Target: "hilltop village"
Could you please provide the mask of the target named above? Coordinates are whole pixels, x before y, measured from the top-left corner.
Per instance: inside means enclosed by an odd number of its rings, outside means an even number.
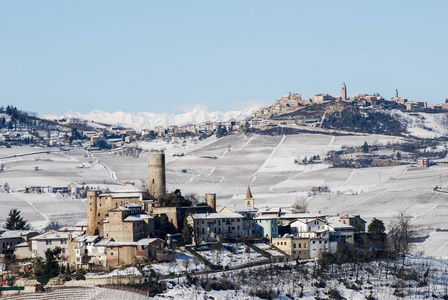
[[[210,193],[205,195],[206,202],[195,205],[183,197],[178,190],[170,194],[166,194],[165,169],[165,153],[153,153],[148,155],[148,190],[125,187],[121,190],[111,191],[87,190],[87,221],[80,220],[76,225],[47,231],[42,234],[30,231],[4,231],[0,237],[1,252],[13,252],[17,259],[30,259],[36,257],[44,257],[48,249],[61,248],[61,262],[74,269],[109,269],[132,265],[139,259],[146,260],[167,260],[171,250],[165,246],[188,245],[192,247],[211,246],[228,242],[232,243],[241,242],[253,243],[262,249],[270,249],[275,261],[317,258],[325,251],[336,251],[337,244],[343,242],[349,245],[354,245],[357,234],[366,232],[365,221],[358,215],[329,216],[320,213],[311,214],[298,207],[256,207],[256,200],[248,186],[245,200],[239,205],[216,207],[216,194]]]
[[[212,190],[201,191],[203,201],[191,194],[184,194],[166,181],[164,152],[139,148],[135,141],[181,140],[193,143],[211,136],[213,141],[222,141],[239,132],[248,141],[240,142],[242,148],[259,133],[259,137],[274,129],[272,138],[279,133],[282,142],[286,137],[287,128],[329,129],[339,118],[335,114],[347,111],[372,115],[393,109],[408,114],[445,112],[445,105],[431,107],[422,102],[410,102],[395,95],[394,99],[386,100],[378,95],[360,95],[348,99],[345,83],[339,97],[321,94],[304,101],[298,93],[279,98],[274,105],[257,110],[246,120],[233,120],[183,126],[162,127],[140,131],[75,119],[48,121],[29,115],[9,106],[1,109],[0,126],[3,133],[2,145],[8,154],[2,158],[8,165],[21,160],[23,156],[37,155],[27,173],[33,179],[45,174],[56,176],[38,162],[52,159],[45,156],[53,152],[67,160],[65,153],[74,149],[83,160],[74,167],[81,174],[92,168],[104,168],[112,177],[102,183],[95,179],[82,182],[87,178],[81,175],[69,185],[61,181],[31,180],[21,185],[4,183],[0,188],[7,194],[56,199],[76,199],[86,205],[87,219],[84,219],[84,205],[71,224],[50,224],[44,227],[0,230],[0,250],[2,254],[3,280],[9,284],[15,281],[17,286],[30,286],[30,291],[40,284],[58,285],[107,284],[110,280],[95,277],[118,272],[124,283],[129,283],[135,275],[127,275],[127,270],[149,277],[156,276],[171,278],[180,274],[198,273],[250,268],[275,263],[320,263],[328,254],[333,257],[362,250],[369,259],[389,253],[384,224],[375,218],[369,225],[356,211],[352,214],[320,211],[320,206],[311,213],[307,209],[306,201],[282,206],[273,206],[261,201],[257,201],[257,188],[246,186],[233,191],[232,184],[227,187],[234,194],[244,194],[239,203],[217,206],[225,200]],[[399,166],[420,172],[439,163],[446,155],[446,148],[441,146],[439,140],[431,139],[415,142],[403,139],[401,143],[369,144],[360,135],[360,144],[338,148],[325,153],[310,152],[304,157],[291,158],[288,162],[295,168],[312,168],[329,163],[332,168],[361,168]],[[103,153],[114,160],[118,154],[126,159],[144,157],[148,154],[146,179],[119,182],[115,173],[93,155]],[[190,157],[190,153],[173,152],[184,149],[180,146],[171,149],[169,159],[178,160],[179,168],[171,173],[189,174],[191,167],[182,165],[183,159]],[[329,186],[322,184],[308,188],[308,196],[330,193]],[[45,273],[41,264],[52,259],[61,272]],[[216,155],[205,152],[199,157],[213,165],[218,159]],[[235,153],[234,144],[222,145],[224,153]],[[379,221],[380,234],[376,236],[370,232],[370,225],[377,226]],[[433,190],[443,194],[442,178],[438,176],[440,185]],[[384,128],[391,128],[399,122],[383,122]],[[25,152],[15,151],[22,145],[32,145]],[[407,252],[393,249],[394,255]],[[357,194],[351,190],[339,194]]]
[[[421,112],[435,114],[448,112],[448,98],[444,103],[431,105],[424,101],[411,101],[406,98],[400,97],[397,89],[393,98],[387,99],[378,94],[358,94],[348,97],[346,83],[342,85],[340,96],[334,96],[324,93],[317,94],[307,100],[298,93],[290,93],[277,99],[273,105],[265,106],[255,110],[246,118],[241,120],[231,119],[224,121],[208,121],[198,124],[188,124],[164,126],[159,126],[139,130],[79,119],[74,117],[51,120],[41,119],[32,114],[23,112],[12,106],[0,107],[0,143],[5,146],[18,145],[30,145],[56,147],[81,146],[85,148],[105,150],[118,148],[135,141],[146,141],[158,138],[170,139],[174,137],[195,137],[202,139],[214,135],[220,137],[232,132],[251,132],[286,126],[303,126],[307,127],[346,130],[351,129],[365,133],[400,134],[405,130],[401,128],[392,131],[388,130],[377,132],[371,130],[372,124],[367,128],[345,128],[343,124],[335,124],[333,119],[341,117],[337,114],[344,111],[351,116],[359,116],[361,112],[372,114],[387,115],[387,111],[399,111],[409,115]]]

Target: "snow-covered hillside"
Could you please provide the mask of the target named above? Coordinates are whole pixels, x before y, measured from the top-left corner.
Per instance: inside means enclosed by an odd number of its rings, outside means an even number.
[[[403,112],[399,110],[392,110],[388,112],[394,117],[398,119],[402,124],[406,126],[407,134],[414,137],[423,138],[435,138],[448,135],[448,115],[445,113],[439,113],[435,114],[418,112],[413,113],[409,113]]]
[[[241,111],[234,111],[222,112],[218,111],[210,112],[200,108],[195,108],[189,112],[181,114],[166,113],[160,114],[147,112],[131,113],[120,111],[112,113],[99,110],[92,111],[87,114],[82,114],[75,111],[70,111],[61,116],[53,115],[44,115],[43,118],[48,119],[58,119],[64,117],[71,118],[77,118],[94,121],[100,123],[120,125],[119,126],[134,128],[138,130],[143,129],[151,129],[157,126],[161,126],[165,127],[173,125],[198,124],[208,121],[226,121],[232,119],[242,120],[251,114],[251,113],[255,108],[251,107]]]

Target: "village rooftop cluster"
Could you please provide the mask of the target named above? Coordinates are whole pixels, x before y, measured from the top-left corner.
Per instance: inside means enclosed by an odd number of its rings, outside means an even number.
[[[271,261],[287,261],[301,259],[318,258],[321,253],[336,250],[338,243],[354,245],[356,234],[365,232],[365,222],[360,216],[344,215],[330,216],[300,212],[300,208],[286,207],[270,207],[256,208],[256,201],[249,187],[241,205],[225,206],[218,208],[216,204],[216,193],[205,194],[205,203],[194,206],[185,199],[178,190],[170,194],[166,194],[165,169],[165,155],[161,153],[151,153],[148,157],[148,190],[132,186],[124,186],[121,190],[109,191],[91,190],[87,191],[87,220],[81,220],[75,225],[47,231],[42,234],[28,230],[12,231],[3,231],[0,237],[0,250],[4,253],[14,253],[16,259],[27,260],[37,257],[45,257],[47,249],[61,248],[61,263],[72,269],[105,270],[133,265],[138,261],[166,261],[175,246],[185,244],[198,259],[203,260],[197,252],[191,249],[225,243],[255,243],[255,247],[271,253]]]
[[[134,129],[99,123],[74,118],[64,118],[51,121],[47,120],[45,124],[40,124],[39,119],[31,115],[31,121],[26,124],[19,122],[23,115],[15,108],[10,106],[0,109],[0,142],[4,145],[19,145],[24,144],[54,146],[80,145],[84,147],[104,149],[116,148],[137,140],[148,140],[156,138],[182,136],[198,136],[204,138],[213,134],[220,136],[232,131],[247,131],[288,125],[318,127],[324,122],[325,114],[308,116],[299,114],[309,108],[330,105],[331,110],[337,110],[347,104],[361,108],[371,108],[381,110],[399,110],[406,113],[424,112],[435,113],[442,113],[448,111],[448,99],[442,104],[430,105],[425,101],[411,101],[398,95],[397,89],[393,98],[387,100],[379,94],[359,94],[347,97],[347,86],[343,83],[340,96],[334,96],[324,93],[318,94],[309,99],[304,99],[299,93],[290,93],[277,99],[274,104],[254,110],[250,116],[242,120],[232,119],[225,121],[206,122],[199,124],[172,125],[167,127],[159,126],[138,131]]]

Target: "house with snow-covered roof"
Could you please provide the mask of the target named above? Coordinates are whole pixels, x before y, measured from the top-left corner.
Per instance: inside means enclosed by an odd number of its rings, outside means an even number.
[[[295,234],[303,232],[319,232],[326,231],[328,230],[326,221],[319,218],[312,218],[308,219],[306,218],[304,219],[300,218],[290,224],[292,234]]]
[[[339,220],[341,219],[337,216],[335,217],[331,217],[327,218],[327,226],[330,233],[330,241],[340,242],[343,241],[349,244],[354,244],[354,227],[350,225],[344,223]]]
[[[203,214],[193,214],[187,217],[187,222],[194,229],[193,236],[193,245],[208,243],[220,242],[225,238],[236,237],[240,237],[244,236],[243,221],[244,217],[242,214],[234,213],[207,213]]]
[[[33,237],[38,235],[38,233],[34,231],[26,230],[6,230],[0,233],[0,254],[4,254],[4,253],[9,251],[12,252],[14,251],[16,245],[29,241],[29,239]]]
[[[249,237],[255,234],[254,229],[254,218],[258,209],[248,206],[240,205],[242,206],[234,205],[233,206],[229,205],[231,206],[226,206],[222,207],[219,211],[219,213],[226,214],[231,213],[235,213],[243,215],[243,235]]]
[[[32,257],[45,257],[45,251],[48,249],[53,249],[57,247],[61,247],[61,258],[66,259],[68,252],[68,238],[69,232],[61,232],[50,230],[42,234],[31,238],[30,237],[32,253]],[[73,232],[72,235],[76,235]]]

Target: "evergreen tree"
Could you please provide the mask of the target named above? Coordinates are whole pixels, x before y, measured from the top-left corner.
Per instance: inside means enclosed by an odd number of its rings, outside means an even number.
[[[23,218],[20,214],[20,211],[17,209],[11,209],[6,220],[6,223],[5,228],[9,230],[19,230],[28,229],[29,227],[26,220],[23,220]]]
[[[369,146],[367,142],[365,140],[365,143],[363,145],[363,151],[364,153],[368,153],[369,151]]]
[[[385,244],[386,238],[385,227],[383,221],[382,221],[378,219],[374,218],[368,226],[369,238],[371,241],[373,246],[376,247],[383,248]]]
[[[56,247],[53,249],[48,248],[45,252],[45,261],[39,257],[34,260],[34,270],[38,281],[43,285],[47,284],[50,279],[59,275],[60,268],[58,263],[59,257],[62,251],[60,247]]]
[[[189,225],[186,217],[184,220],[184,222],[182,232],[182,237],[185,245],[186,244],[191,244],[192,242],[194,230],[190,224]]]

